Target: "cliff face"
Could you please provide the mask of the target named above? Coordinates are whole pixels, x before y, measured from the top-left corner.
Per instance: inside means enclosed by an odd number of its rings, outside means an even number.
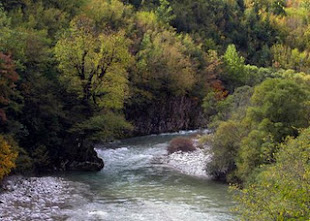
[[[143,106],[137,105],[127,106],[125,111],[127,120],[133,124],[135,128],[131,135],[132,136],[136,136],[152,134],[157,134],[167,132],[173,132],[181,130],[187,130],[202,127],[206,125],[206,120],[204,117],[200,102],[196,99],[183,96],[184,97],[176,97],[159,100]],[[97,171],[101,170],[104,166],[103,159],[99,158],[95,150],[92,142],[83,141],[77,135],[72,137],[66,137],[66,138],[62,146],[66,146],[65,150],[58,150],[62,153],[55,154],[58,157],[52,158],[52,164],[54,168],[49,167],[50,170],[60,170],[64,171],[68,170]]]
[[[19,157],[16,162],[17,167],[11,172],[14,174],[25,174],[29,175],[40,174],[45,174],[46,172],[65,171],[100,171],[104,166],[104,161],[98,155],[94,148],[94,144],[95,143],[83,140],[76,135],[70,136],[68,135],[60,145],[55,145],[53,152],[44,152],[40,151],[36,156],[36,158],[30,158],[28,154],[24,150],[19,153]]]
[[[173,132],[181,130],[187,130],[202,127],[206,125],[206,120],[203,114],[203,111],[201,107],[201,103],[196,99],[183,96],[184,97],[175,97],[163,100],[159,100],[149,104],[149,105],[140,106],[138,105],[127,107],[125,111],[127,120],[131,122],[135,127],[135,128],[131,135],[134,136],[163,133],[166,132]],[[85,142],[79,142],[77,137],[66,144],[71,146],[74,143],[75,148],[65,154],[65,158],[59,162],[59,167],[63,170],[79,170],[96,171],[102,169],[104,166],[102,159],[98,157],[92,143]]]
[[[99,157],[98,157],[97,153],[94,148],[94,144],[91,142],[82,141],[78,138],[73,138],[75,139],[68,139],[68,142],[66,143],[67,147],[67,151],[63,154],[63,158],[57,160],[57,162],[53,165],[57,165],[57,169],[59,170],[68,171],[66,170],[73,171],[97,171],[101,170],[104,166],[104,164],[103,160]]]
[[[202,127],[206,125],[206,120],[203,115],[201,104],[198,100],[191,98],[183,96],[184,97],[175,97],[164,100],[156,101],[146,106],[147,105],[140,107],[136,106],[126,107],[126,117],[128,121],[132,122],[135,128],[132,135],[142,135],[155,134],[167,132],[173,132],[181,130],[187,130]]]

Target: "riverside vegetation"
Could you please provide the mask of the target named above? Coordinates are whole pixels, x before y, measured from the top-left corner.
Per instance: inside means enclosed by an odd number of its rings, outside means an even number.
[[[215,132],[200,139],[211,146],[212,158],[206,170],[214,177],[236,185],[236,198],[240,203],[237,209],[244,220],[310,220],[310,133],[309,129],[310,107],[310,4],[309,0],[210,0],[206,1],[172,0],[56,0],[2,0],[0,10],[0,179],[12,172],[16,173],[39,172],[53,170],[100,170],[103,166],[103,161],[97,157],[93,144],[127,136],[193,128],[207,125]]]

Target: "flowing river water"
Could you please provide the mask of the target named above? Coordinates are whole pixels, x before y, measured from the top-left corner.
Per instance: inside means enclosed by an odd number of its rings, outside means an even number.
[[[104,159],[105,167],[102,171],[94,173],[67,173],[52,177],[30,178],[26,180],[18,178],[16,182],[10,181],[7,187],[8,191],[1,195],[0,216],[3,220],[75,220],[138,221],[220,221],[236,220],[231,210],[234,203],[229,195],[227,185],[214,182],[205,174],[205,165],[209,158],[201,149],[191,153],[175,153],[168,156],[166,150],[169,140],[181,134],[163,134],[161,135],[140,137],[124,140],[114,144],[108,148],[104,146],[97,146],[98,155]],[[181,135],[187,135],[191,132],[185,132]]]

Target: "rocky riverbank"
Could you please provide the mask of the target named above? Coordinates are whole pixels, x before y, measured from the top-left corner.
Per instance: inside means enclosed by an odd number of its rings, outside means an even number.
[[[20,176],[12,176],[3,181],[0,193],[0,221],[7,221],[15,220],[22,221],[30,221],[43,220],[47,221],[58,220],[65,220],[69,217],[67,213],[70,209],[70,205],[74,202],[82,203],[86,199],[80,193],[89,193],[87,185],[64,180],[63,178],[55,177],[30,177],[28,178]]]

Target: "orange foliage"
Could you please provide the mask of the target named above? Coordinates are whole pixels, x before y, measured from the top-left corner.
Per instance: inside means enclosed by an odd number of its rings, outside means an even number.
[[[10,145],[4,138],[1,134],[0,137],[0,180],[3,179],[4,176],[10,173],[11,169],[15,167],[15,161],[17,157],[17,152],[13,151],[11,146]]]
[[[212,82],[211,86],[213,89],[215,93],[215,99],[218,101],[222,100],[228,96],[228,91],[226,90],[225,89],[221,81],[219,80],[217,80]]]
[[[206,72],[208,85],[215,93],[215,99],[218,101],[222,100],[228,96],[228,92],[225,88],[221,80],[219,80],[219,73],[223,72],[222,71],[222,62],[215,51],[209,51],[209,53],[206,59],[209,62],[206,68]]]

